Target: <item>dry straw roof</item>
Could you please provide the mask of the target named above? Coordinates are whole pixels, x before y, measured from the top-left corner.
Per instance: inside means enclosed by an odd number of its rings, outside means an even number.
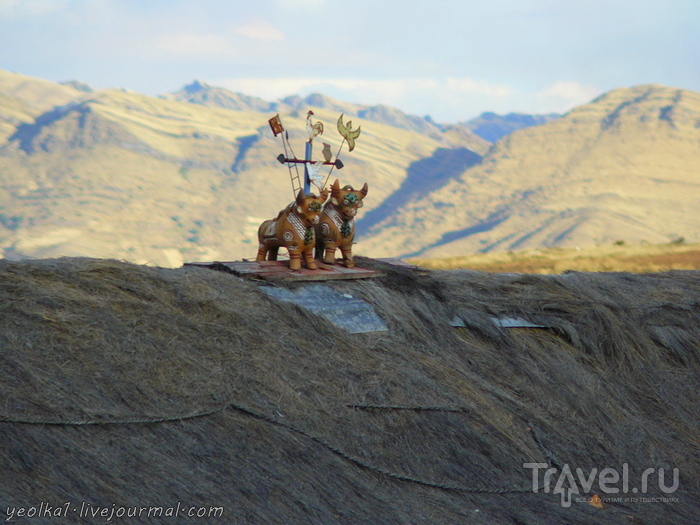
[[[700,407],[697,388],[700,383],[700,272],[677,272],[650,275],[570,273],[558,276],[493,275],[468,271],[422,272],[361,260],[386,272],[376,280],[327,283],[336,291],[367,301],[390,328],[385,332],[350,334],[298,306],[277,301],[260,289],[263,284],[200,268],[162,269],[108,260],[66,259],[0,263],[0,518],[7,508],[65,504],[116,507],[224,507],[224,516],[209,521],[193,518],[122,518],[123,523],[358,524],[694,523],[700,503]],[[632,488],[645,468],[681,469],[676,503],[605,503],[602,509],[580,502],[562,508],[560,494],[531,492],[532,472],[522,464],[537,461],[558,469],[629,468]],[[518,317],[549,329],[502,328],[493,323],[493,317]],[[100,518],[82,519],[70,510],[62,523],[100,522]],[[670,496],[650,482],[647,497]],[[456,329],[449,322],[457,316],[466,326]],[[47,517],[26,523],[57,523]]]

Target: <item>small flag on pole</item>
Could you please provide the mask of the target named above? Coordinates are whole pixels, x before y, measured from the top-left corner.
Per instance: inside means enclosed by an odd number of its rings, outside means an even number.
[[[275,137],[276,136],[284,131],[284,129],[280,119],[279,114],[276,115],[276,116],[268,120],[273,133]]]

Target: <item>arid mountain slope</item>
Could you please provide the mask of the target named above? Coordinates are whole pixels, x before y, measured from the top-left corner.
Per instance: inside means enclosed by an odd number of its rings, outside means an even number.
[[[315,156],[319,156],[322,141],[330,143],[335,154],[341,142],[334,125],[341,112],[363,129],[356,150],[340,154],[347,167],[332,174],[344,184],[369,184],[371,190],[359,219],[357,252],[364,255],[442,257],[480,252],[558,246],[589,246],[619,241],[665,243],[683,236],[688,242],[700,242],[700,220],[696,213],[700,192],[700,93],[653,85],[614,90],[552,122],[515,131],[492,146],[463,125],[442,125],[383,106],[364,106],[335,100],[322,94],[288,98],[272,103],[197,82],[166,98],[155,98],[121,90],[90,91],[0,71],[0,247],[5,258],[80,255],[117,258],[173,266],[195,259],[236,259],[255,256],[257,226],[285,206],[293,197],[287,169],[274,159],[284,150],[280,138],[274,138],[266,122],[275,113],[281,114],[297,156],[303,157],[305,116],[310,107],[327,130],[315,143]]]
[[[408,203],[383,220],[372,225],[362,238],[362,250],[375,256],[406,254],[437,257],[479,252],[557,246],[585,246],[611,243],[616,241],[662,243],[681,237],[691,242],[700,241],[700,218],[697,213],[700,195],[700,93],[655,85],[614,90],[552,122],[517,131],[498,142],[480,164],[469,169],[435,191]]]
[[[15,127],[23,123],[30,122],[36,117],[50,109],[54,106],[66,104],[84,94],[73,86],[60,84],[19,74],[0,70],[0,145],[15,131]]]
[[[187,260],[210,259],[230,260],[256,256],[258,225],[265,219],[273,217],[293,199],[288,171],[275,158],[284,151],[280,138],[274,138],[266,121],[275,113],[223,109],[214,104],[206,106],[199,99],[186,102],[149,97],[117,89],[86,93],[56,84],[53,101],[69,103],[37,111],[26,97],[13,99],[20,116],[0,147],[0,246],[8,258],[72,255],[110,257],[177,267]],[[363,126],[357,149],[350,154],[345,146],[341,156],[346,168],[333,172],[344,184],[371,185],[365,210],[375,208],[401,186],[411,165],[432,156],[437,150],[464,150],[474,143],[483,153],[488,145],[478,137],[452,130],[434,136],[353,117],[353,127]],[[297,156],[304,156],[306,105],[299,103],[298,109],[281,104],[278,108]],[[335,128],[339,112],[314,106],[315,119],[324,122],[327,130],[315,143],[315,157],[320,157],[321,140],[330,143],[335,154],[342,141]],[[51,83],[39,81],[35,91]]]
[[[223,88],[211,86],[201,81],[195,81],[178,92],[161,96],[166,99],[183,101],[213,107],[238,110],[268,112],[280,112],[284,114],[294,111],[302,112],[310,107],[323,109],[350,117],[357,118],[401,129],[418,132],[441,142],[448,147],[456,143],[482,155],[489,149],[491,143],[473,132],[468,123],[445,125],[436,124],[430,117],[421,117],[406,114],[398,109],[380,104],[371,106],[337,100],[319,93],[313,93],[303,98],[298,95],[289,96],[277,102],[267,102],[258,98],[232,92]]]
[[[490,142],[494,143],[509,134],[519,129],[540,125],[555,119],[560,118],[561,115],[555,113],[542,115],[535,115],[515,113],[510,113],[506,115],[501,115],[491,112],[484,112],[478,117],[462,123],[460,123],[466,127],[477,135]]]
[[[191,84],[187,85],[180,90],[174,93],[166,95],[162,95],[161,98],[185,102],[207,106],[242,111],[250,111],[267,112],[275,110],[274,105],[259,98],[245,95],[240,93],[235,93],[225,89],[211,86],[204,82],[195,79]]]

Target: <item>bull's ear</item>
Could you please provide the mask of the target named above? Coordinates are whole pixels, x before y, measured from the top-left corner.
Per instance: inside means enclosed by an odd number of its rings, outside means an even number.
[[[367,195],[368,191],[368,185],[365,181],[363,188],[360,191],[360,192],[363,196],[363,198]]]
[[[296,203],[301,206],[306,198],[306,195],[303,188],[302,187],[299,191],[299,193],[297,194]]]

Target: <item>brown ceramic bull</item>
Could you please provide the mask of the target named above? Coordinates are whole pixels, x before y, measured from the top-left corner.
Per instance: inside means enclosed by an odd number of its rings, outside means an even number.
[[[264,221],[258,229],[259,247],[256,261],[263,261],[267,258],[272,261],[276,260],[279,248],[283,247],[287,248],[290,258],[290,270],[300,270],[302,254],[303,254],[307,269],[317,269],[313,256],[313,252],[315,244],[315,235],[314,226],[319,220],[319,215],[328,196],[328,190],[324,189],[318,197],[314,194],[306,195],[302,188],[298,194],[296,200],[279,213],[276,219]]]
[[[362,207],[364,198],[369,190],[366,182],[361,190],[356,190],[347,184],[341,189],[337,178],[331,187],[331,199],[326,203],[318,223],[315,227],[317,239],[316,252],[316,257],[320,259],[322,255],[324,263],[335,264],[335,250],[340,247],[344,265],[349,268],[355,265],[352,253],[352,246],[355,234],[355,223],[354,219],[358,209]]]

